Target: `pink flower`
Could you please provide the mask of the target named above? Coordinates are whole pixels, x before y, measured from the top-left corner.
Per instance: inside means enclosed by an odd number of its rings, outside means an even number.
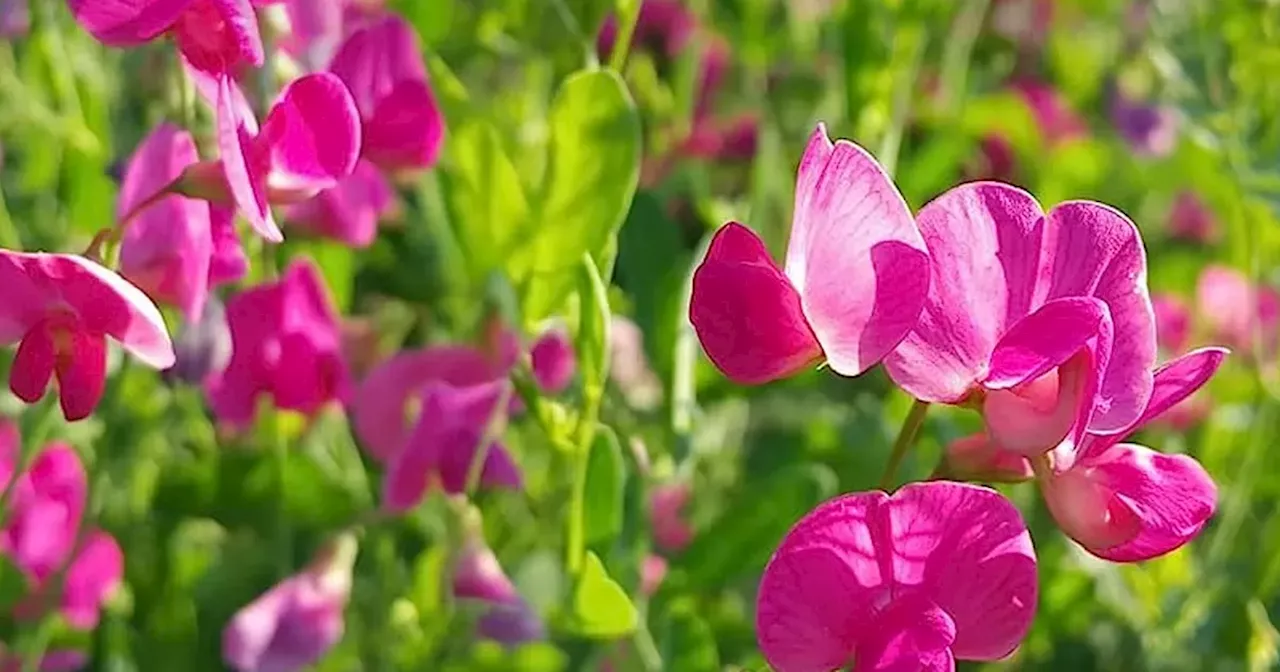
[[[683,51],[693,37],[697,27],[697,18],[678,0],[643,0],[633,36],[633,45],[643,45],[663,55],[674,56]],[[616,15],[610,15],[601,27],[597,37],[597,52],[602,60],[608,60],[616,42],[618,28]]]
[[[681,146],[681,151],[689,156],[706,160],[722,160],[729,161],[750,159],[755,155],[759,129],[758,117],[753,113],[749,113],[727,120],[717,120],[706,116],[695,119],[690,133]]]
[[[1191,352],[1162,366],[1156,373],[1154,392],[1142,414],[1121,431],[1107,436],[1090,434],[1076,450],[1055,450],[1052,468],[1038,475],[1044,499],[1060,527],[1090,553],[1114,562],[1135,562],[1157,557],[1177,549],[1199,534],[1216,509],[1216,486],[1198,462],[1186,455],[1165,455],[1140,445],[1121,443],[1123,439],[1180,402],[1204,385],[1220,365],[1228,351],[1220,348],[1206,348]]]
[[[1048,84],[1034,79],[1020,78],[1011,82],[1008,87],[1023,99],[1027,105],[1045,143],[1050,147],[1085,136],[1089,130],[1085,122],[1055,88]]]
[[[26,35],[30,28],[30,16],[28,0],[0,0],[0,38],[9,39]]]
[[[1006,482],[1014,483],[1028,480],[1033,477],[1032,467],[1026,457],[1019,454],[1000,449],[984,432],[951,441],[946,448],[943,476],[951,478],[992,483]]]
[[[45,652],[40,661],[39,668],[40,672],[78,672],[88,666],[89,662],[88,656],[82,652],[68,649],[56,649]],[[0,643],[0,672],[20,672],[23,668],[22,661],[18,656],[7,654],[4,645]]]
[[[250,0],[68,0],[68,4],[79,24],[100,41],[110,46],[125,47],[136,46],[150,41],[166,33],[171,33],[184,58],[199,70],[209,73],[224,73],[233,72],[245,66],[260,67],[264,62],[263,47],[253,6]]]
[[[1215,339],[1229,346],[1254,353],[1256,336],[1261,344],[1259,356],[1264,359],[1272,358],[1280,347],[1280,292],[1268,286],[1254,286],[1244,274],[1235,269],[1219,265],[1210,265],[1202,271],[1197,284],[1197,312],[1208,326]]]
[[[298,59],[305,70],[314,72],[328,65],[343,36],[343,21],[346,2],[342,0],[317,1],[313,0],[284,0],[283,4],[289,21],[289,34],[280,42],[283,48]]]
[[[1173,294],[1163,293],[1151,295],[1155,321],[1157,341],[1160,350],[1167,353],[1175,353],[1183,351],[1188,344],[1191,318],[1189,309],[1181,297]]]
[[[288,83],[271,109],[260,131],[242,90],[228,77],[208,78],[189,70],[203,96],[216,104],[217,114],[217,143],[220,155],[216,162],[202,162],[187,169],[177,189],[182,193],[220,205],[233,204],[261,236],[274,243],[283,239],[269,205],[298,203],[338,184],[354,171],[361,146],[361,134],[358,117],[351,96],[342,82],[329,73],[305,75]]]
[[[659,555],[647,554],[642,561],[640,572],[640,591],[642,595],[651,596],[657,592],[665,578],[668,571],[668,562]]]
[[[1112,124],[1136,155],[1148,157],[1164,157],[1170,155],[1176,147],[1178,136],[1178,119],[1176,113],[1172,108],[1132,101],[1117,91],[1112,98],[1110,113]]]
[[[908,484],[891,496],[878,492],[848,494],[826,502],[805,516],[787,535],[766,568],[758,591],[756,620],[759,645],[770,666],[779,672],[824,672],[838,668],[862,672],[878,670],[954,670],[956,659],[990,661],[1008,656],[1028,632],[1037,602],[1036,561],[1030,536],[1016,508],[991,489],[948,481]]]
[[[631,319],[618,315],[613,315],[610,328],[610,359],[609,370],[610,378],[630,404],[640,410],[651,410],[660,403],[662,394],[662,382],[651,368],[645,349],[643,332]]]
[[[1193,191],[1179,191],[1174,201],[1168,218],[1168,232],[1173,238],[1192,243],[1203,244],[1216,242],[1220,236],[1219,224],[1214,214]]]
[[[499,604],[517,604],[521,599],[515,587],[502,569],[496,557],[479,533],[469,533],[464,541],[453,570],[452,591],[455,598],[479,600]]]
[[[393,208],[394,191],[375,166],[362,159],[352,173],[335,186],[320,192],[310,199],[289,207],[285,216],[290,223],[319,235],[359,248],[369,247],[375,239],[379,219]]]
[[[323,550],[309,567],[297,574],[285,579],[239,611],[223,631],[222,651],[224,662],[239,672],[293,672],[307,668],[316,663],[341,640],[345,628],[344,611],[351,591],[353,567],[358,550],[355,539],[344,535]]]
[[[98,623],[101,606],[117,589],[123,578],[123,555],[115,540],[103,531],[91,530],[77,550],[77,542],[87,497],[87,481],[84,469],[76,452],[65,444],[51,444],[35,459],[28,471],[20,475],[15,483],[5,526],[0,532],[0,552],[9,557],[26,576],[33,589],[15,608],[15,616],[25,619],[40,618],[45,602],[45,590],[60,589],[59,609],[67,623],[76,628],[91,629]],[[16,459],[17,434],[8,426],[0,455],[1,473],[12,474]],[[64,580],[60,585],[51,582],[70,560]]]
[[[176,361],[161,313],[143,292],[113,272],[88,259],[73,255],[0,251],[0,286],[5,287],[5,300],[0,311],[0,343],[20,342],[10,373],[10,388],[18,398],[32,404],[43,396],[51,378],[57,377],[62,411],[69,422],[85,418],[93,411],[102,395],[105,381],[107,336],[116,340],[131,354],[152,368],[165,369]]]
[[[1045,452],[1061,442],[1078,443],[1086,431],[1117,432],[1139,416],[1151,393],[1156,349],[1154,320],[1147,292],[1145,255],[1137,229],[1120,211],[1087,200],[1062,203],[1045,214],[1030,194],[1000,183],[971,183],[952,189],[924,207],[916,217],[933,259],[928,300],[917,326],[884,362],[892,379],[921,401],[981,407],[990,437],[1004,449],[1030,456]]]
[[[437,160],[445,131],[444,118],[429,84],[415,32],[404,20],[394,15],[388,15],[352,33],[340,47],[329,69],[350,88],[363,126],[363,157],[388,172],[393,172],[430,168]]]
[[[868,153],[846,140],[832,144],[821,123],[812,135],[799,167],[791,237],[783,271],[774,264],[758,235],[734,221],[717,231],[706,256],[694,274],[690,319],[708,356],[730,379],[743,384],[759,384],[789,375],[812,365],[824,355],[834,372],[854,376],[873,366],[900,342],[917,320],[928,289],[929,256],[905,202],[884,171]]]
[[[659,548],[671,552],[678,552],[684,549],[692,540],[695,532],[683,518],[683,510],[687,505],[692,493],[688,483],[670,483],[655,488],[650,497],[649,510],[653,537]]]
[[[259,285],[233,296],[225,307],[232,340],[232,355],[225,371],[209,381],[206,389],[212,408],[219,419],[238,427],[250,426],[255,416],[259,394],[269,395],[277,408],[313,415],[324,405],[345,396],[348,384],[348,372],[342,356],[338,319],[318,269],[308,258],[292,262],[279,281]]]
[[[576,368],[576,358],[571,340],[566,332],[560,328],[554,328],[547,331],[535,341],[530,350],[531,367],[535,381],[541,390],[549,394],[560,394],[571,384]]]
[[[399,450],[389,455],[374,454],[387,465],[383,485],[383,509],[399,514],[417,506],[433,486],[442,488],[447,494],[465,493],[472,466],[480,452],[484,450],[484,461],[480,466],[479,485],[491,488],[520,489],[522,480],[518,467],[501,443],[495,440],[486,447],[482,444],[487,426],[493,421],[492,415],[505,411],[496,408],[508,383],[505,378],[464,387],[456,387],[444,382],[430,382],[423,388],[421,409],[416,425]]]
[[[128,164],[117,209],[120,220],[132,217],[126,224],[120,250],[121,273],[155,300],[172,304],[180,308],[189,321],[198,320],[213,284],[238,280],[245,270],[244,256],[230,218],[222,214],[212,217],[209,203],[174,194],[166,196],[140,210],[136,210],[149,198],[163,191],[190,166],[198,162],[195,144],[190,134],[165,122],[154,129],[138,148]],[[216,251],[212,226],[215,222],[231,231],[219,236]],[[215,255],[222,259],[219,273],[212,272]]]

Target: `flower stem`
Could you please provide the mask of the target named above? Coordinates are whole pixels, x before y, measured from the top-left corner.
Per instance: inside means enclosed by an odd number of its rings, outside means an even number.
[[[572,458],[574,462],[572,487],[567,534],[567,567],[571,575],[576,575],[581,568],[586,554],[585,532],[584,525],[586,484],[593,441],[596,433],[596,425],[603,397],[603,390],[596,385],[584,390],[584,411],[578,427],[578,434]]]
[[[487,419],[485,426],[473,453],[467,474],[464,491],[468,498],[472,496],[480,485],[486,461],[493,443],[502,435],[506,427],[507,412],[513,393],[513,384],[507,382],[496,399]]]
[[[919,400],[915,400],[892,448],[890,456],[879,484],[879,488],[887,491],[892,484],[897,470],[920,430],[922,426],[930,403]]]

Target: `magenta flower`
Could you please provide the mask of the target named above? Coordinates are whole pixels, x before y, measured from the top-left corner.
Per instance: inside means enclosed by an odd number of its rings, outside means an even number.
[[[1203,244],[1216,242],[1220,236],[1219,224],[1214,214],[1194,192],[1184,190],[1179,192],[1175,198],[1168,218],[1168,232],[1173,238],[1196,244]]]
[[[453,568],[452,585],[452,592],[455,598],[478,600],[493,603],[502,603],[515,604],[521,599],[515,587],[506,575],[492,551],[478,532],[470,532],[466,536]]]
[[[508,383],[504,378],[460,388],[443,382],[428,383],[423,390],[421,410],[415,427],[397,453],[381,457],[386,465],[383,487],[383,509],[396,513],[405,512],[417,506],[432,487],[439,487],[449,494],[465,493],[472,466],[480,452],[485,451],[479,478],[480,487],[520,489],[522,478],[518,467],[502,444],[495,440],[487,446],[483,445],[486,430],[494,414],[502,411],[496,408]]]
[[[1142,446],[1120,442],[1127,436],[1181,402],[1206,383],[1223,361],[1227,351],[1221,348],[1203,348],[1169,362],[1156,371],[1154,391],[1142,414],[1121,431],[1108,436],[1090,434],[1077,450],[1055,451],[1052,467],[1037,472],[1046,503],[1061,528],[1089,552],[1101,558],[1117,562],[1133,562],[1151,559],[1175,550],[1199,534],[1216,509],[1216,486],[1198,462],[1186,455],[1166,455]]]
[[[87,498],[87,479],[79,455],[64,443],[47,446],[14,484],[4,528],[0,532],[0,549],[26,576],[33,590],[15,607],[15,616],[25,619],[39,618],[43,613],[46,590],[57,587],[50,583],[65,564],[71,561],[60,589],[59,609],[66,622],[75,628],[91,629],[97,625],[102,604],[115,592],[123,578],[123,555],[115,540],[103,531],[91,530],[78,550],[76,543]],[[17,433],[7,425],[0,450],[0,475],[12,475],[16,462]]]
[[[640,571],[640,593],[645,596],[651,596],[655,594],[665,579],[669,568],[666,560],[661,556],[653,554],[647,554],[642,561]]]
[[[1008,87],[1026,103],[1045,143],[1051,147],[1086,135],[1088,131],[1086,123],[1062,96],[1060,92],[1049,84],[1034,79],[1020,78],[1011,82]]]
[[[358,550],[354,538],[343,536],[322,551],[312,563],[301,572],[282,581],[239,611],[223,630],[222,651],[224,662],[239,672],[295,672],[314,665],[341,640],[345,629],[344,612],[351,591],[352,571]]]
[[[1084,201],[1065,202],[1045,213],[1030,194],[1000,183],[971,183],[952,189],[924,207],[916,218],[934,261],[928,299],[918,324],[885,363],[892,380],[922,401],[981,407],[990,436],[1005,449],[1030,456],[1045,452],[1061,442],[1078,443],[1086,431],[1117,432],[1139,416],[1151,393],[1156,348],[1154,323],[1146,286],[1146,262],[1138,230],[1123,214],[1105,205]]]
[[[313,415],[329,402],[344,398],[348,385],[348,371],[342,357],[338,319],[318,269],[309,259],[298,259],[291,263],[279,281],[259,285],[233,296],[226,305],[227,319],[232,339],[232,355],[225,372],[211,379],[206,388],[210,404],[219,419],[238,427],[250,426],[255,417],[259,395],[268,394],[277,408]]]
[[[852,377],[868,369],[892,350],[915,324],[928,291],[929,256],[904,200],[872,155],[848,141],[830,142],[821,123],[812,135],[799,167],[792,230],[783,271],[776,268],[758,235],[734,221],[718,230],[704,259],[694,274],[690,319],[709,358],[731,379],[741,384],[759,384],[787,376],[812,365],[824,355],[834,372]]]
[[[837,668],[863,672],[878,670],[953,670],[955,659],[989,661],[1009,656],[1028,631],[1037,602],[1036,561],[1030,536],[1017,509],[997,493],[984,487],[948,482],[910,483],[891,496],[878,492],[850,494],[826,502],[805,516],[787,535],[766,568],[759,587],[756,619],[759,645],[768,663],[779,672],[826,672]]]
[[[559,394],[569,387],[576,371],[576,357],[571,339],[562,328],[554,328],[545,332],[535,341],[530,350],[531,368],[535,381],[541,390],[549,394]]]
[[[402,18],[390,14],[350,34],[333,57],[329,70],[342,80],[351,91],[363,126],[363,157],[390,173],[428,168],[436,163],[445,133],[444,118],[429,83],[415,32]]]
[[[69,422],[85,418],[93,411],[102,395],[105,381],[107,336],[117,341],[131,354],[152,368],[163,369],[174,364],[174,352],[160,312],[143,292],[113,272],[88,259],[73,255],[0,251],[0,286],[6,287],[6,299],[0,313],[0,343],[20,342],[10,373],[10,389],[21,400],[32,403],[42,398],[51,379],[56,376],[62,411]]]
[[[120,252],[121,273],[155,300],[176,305],[189,320],[198,320],[213,284],[238,280],[246,269],[243,252],[232,228],[230,236],[221,231],[216,251],[212,225],[216,218],[220,227],[234,227],[222,213],[212,218],[209,203],[173,194],[137,210],[152,196],[163,191],[190,166],[199,162],[195,144],[190,134],[166,122],[154,129],[138,148],[128,164],[117,209],[120,220],[130,218],[124,226]],[[216,274],[212,268],[215,256],[220,257],[220,268]]]
[[[289,21],[289,32],[280,45],[298,60],[306,71],[314,72],[323,69],[329,63],[343,36],[343,18],[346,2],[342,0],[331,0],[327,2],[318,2],[314,0],[284,0],[283,4]]]
[[[0,39],[9,39],[26,35],[30,28],[30,14],[28,0],[0,0]]]
[[[322,236],[359,248],[368,247],[375,239],[379,219],[393,208],[394,191],[374,165],[362,159],[351,174],[334,187],[320,192],[310,199],[289,207],[286,213],[287,220],[298,227]]]
[[[82,652],[68,649],[47,650],[40,660],[39,668],[40,672],[78,672],[88,666],[89,662],[88,656]],[[0,672],[21,672],[23,668],[22,661],[18,656],[7,654],[4,645],[0,643]]]
[[[1231,347],[1251,352],[1255,352],[1255,335],[1260,343],[1260,358],[1267,359],[1274,357],[1280,345],[1280,292],[1268,286],[1255,286],[1241,271],[1221,265],[1211,265],[1203,269],[1197,283],[1196,296],[1197,312],[1208,326],[1215,339]]]
[[[1162,106],[1145,104],[1127,99],[1122,93],[1116,92],[1113,96],[1110,108],[1111,121],[1119,134],[1137,155],[1148,157],[1164,157],[1170,155],[1175,148],[1178,137],[1178,120],[1176,112],[1171,108]]]
[[[1183,299],[1177,295],[1165,293],[1151,295],[1159,350],[1168,353],[1182,352],[1188,346],[1191,318],[1190,311]]]
[[[229,73],[246,66],[260,67],[264,62],[264,53],[253,4],[248,0],[68,0],[68,4],[78,23],[97,39],[110,46],[129,47],[146,43],[166,33],[171,34],[183,56],[193,67],[208,73]]]
[[[694,530],[684,519],[683,511],[689,502],[692,492],[688,484],[676,482],[656,487],[650,496],[649,505],[650,522],[655,543],[660,549],[670,552],[680,552],[693,540]]]
[[[687,46],[697,30],[697,19],[680,0],[643,0],[633,36],[633,45],[642,45],[658,53],[669,57],[677,55]],[[616,42],[618,28],[616,15],[610,15],[601,27],[597,37],[597,51],[601,60],[608,60]]]

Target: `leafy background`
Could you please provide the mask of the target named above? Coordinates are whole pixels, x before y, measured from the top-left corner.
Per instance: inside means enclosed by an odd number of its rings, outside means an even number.
[[[751,224],[779,254],[787,234],[796,161],[815,122],[868,147],[889,167],[913,208],[971,174],[985,136],[1003,134],[1017,157],[1014,179],[1048,205],[1069,198],[1099,199],[1130,213],[1146,236],[1152,289],[1191,296],[1199,270],[1211,262],[1234,266],[1260,282],[1276,282],[1280,244],[1280,2],[1259,0],[1057,0],[1048,34],[1026,45],[993,31],[988,0],[691,0],[703,27],[688,49],[673,58],[636,45],[620,74],[596,61],[595,28],[614,7],[608,0],[393,0],[388,4],[415,24],[450,127],[441,166],[402,188],[403,209],[366,252],[296,236],[269,254],[314,256],[343,312],[372,326],[381,352],[415,344],[477,340],[486,312],[499,309],[530,331],[546,317],[563,314],[574,327],[581,367],[574,393],[538,400],[507,432],[527,478],[527,492],[480,495],[486,537],[523,594],[549,622],[551,639],[510,651],[472,636],[476,611],[449,598],[446,575],[458,535],[450,503],[436,497],[403,520],[365,523],[377,496],[377,473],[360,452],[339,408],[306,424],[289,418],[232,438],[213,425],[199,390],[165,384],[153,373],[114,360],[106,401],[91,420],[69,426],[3,399],[28,435],[65,439],[89,456],[99,483],[96,510],[126,551],[126,582],[93,634],[61,632],[56,637],[91,647],[100,670],[220,670],[220,630],[235,610],[304,563],[330,532],[363,525],[346,638],[318,670],[598,670],[668,670],[766,669],[754,643],[752,604],[759,571],[788,527],[824,497],[874,487],[910,401],[878,371],[852,381],[819,370],[762,388],[735,388],[706,363],[685,320],[688,275],[709,232],[730,218]],[[1197,455],[1221,487],[1219,514],[1195,544],[1157,561],[1125,567],[1092,560],[1057,532],[1030,485],[1006,489],[1028,517],[1040,559],[1041,605],[1033,631],[1014,658],[988,667],[1039,669],[1265,670],[1280,666],[1280,636],[1271,620],[1280,605],[1280,467],[1277,363],[1237,355],[1211,384],[1211,414],[1194,430],[1148,432],[1144,444]],[[113,220],[119,163],[153,125],[183,105],[168,44],[125,52],[104,49],[76,27],[61,1],[35,0],[31,34],[0,44],[0,246],[75,251]],[[753,157],[706,159],[681,151],[698,99],[697,62],[715,35],[730,46],[729,72],[712,105],[715,120],[754,114],[758,132]],[[693,545],[673,556],[662,588],[649,599],[637,589],[640,562],[651,546],[645,500],[653,485],[676,478],[692,483]],[[663,395],[657,407],[635,408],[604,376],[605,315],[630,315],[639,325]],[[1179,112],[1179,140],[1167,158],[1138,158],[1110,123],[1108,87],[1114,82]],[[1089,126],[1086,135],[1049,143],[1024,104],[1002,86],[1015,73],[1050,81]],[[928,475],[944,443],[973,429],[974,417],[935,408],[899,478]],[[1166,230],[1173,198],[1187,188],[1205,200],[1224,233],[1214,245],[1178,242]],[[573,527],[592,553],[576,583],[566,573],[563,548]],[[588,449],[586,510],[570,507],[575,460]],[[596,411],[603,428],[579,437],[576,419]],[[13,604],[14,583],[0,581],[0,603]],[[283,466],[270,455],[280,444],[288,449]]]

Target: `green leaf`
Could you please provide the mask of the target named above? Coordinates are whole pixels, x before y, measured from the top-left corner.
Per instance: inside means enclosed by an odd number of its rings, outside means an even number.
[[[583,254],[578,277],[579,315],[579,326],[575,346],[585,386],[590,389],[602,390],[606,381],[609,358],[610,309],[606,282],[601,277],[596,264],[589,255]]]
[[[534,321],[554,313],[573,290],[575,272],[582,254],[590,254],[599,268],[605,266],[605,256],[627,213],[638,182],[642,127],[636,107],[619,75],[609,70],[581,71],[569,77],[560,88],[549,113],[550,137],[548,163],[536,221],[527,243],[512,251],[507,269],[522,293],[525,320]]]
[[[500,267],[518,244],[518,236],[528,227],[529,208],[515,167],[505,152],[498,131],[483,120],[469,119],[451,129],[444,169],[441,174],[444,199],[455,234],[467,262],[468,275],[475,281],[481,281],[490,270]]]
[[[614,432],[608,427],[601,425],[597,428],[588,459],[587,478],[585,487],[584,536],[586,544],[591,547],[603,546],[613,541],[622,532],[626,477],[625,464],[620,444]]]
[[[0,608],[5,613],[10,613],[11,608],[30,592],[30,586],[25,574],[13,562],[8,556],[0,555]]]
[[[304,256],[312,259],[320,270],[337,311],[344,314],[350,311],[354,291],[355,253],[351,247],[334,241],[315,239],[288,242],[291,257]]]
[[[588,552],[585,563],[573,591],[569,628],[574,634],[593,639],[617,639],[631,634],[638,626],[638,614],[626,593],[618,583],[610,578],[600,560],[594,552]]]
[[[685,672],[714,672],[721,669],[714,630],[696,611],[692,602],[685,598],[674,602],[660,621],[657,634],[663,653],[663,659],[669,669]]]

